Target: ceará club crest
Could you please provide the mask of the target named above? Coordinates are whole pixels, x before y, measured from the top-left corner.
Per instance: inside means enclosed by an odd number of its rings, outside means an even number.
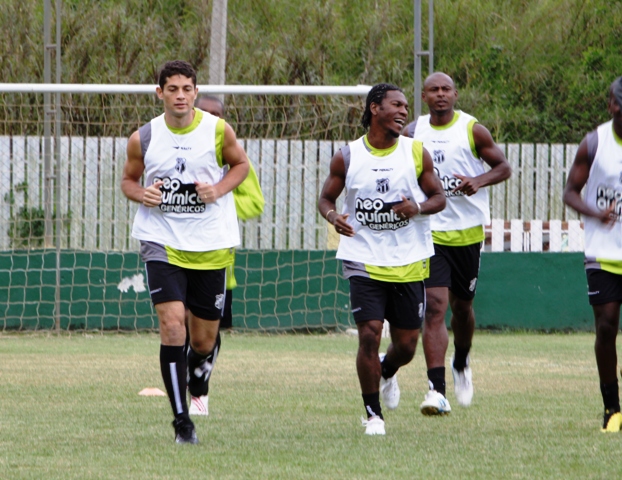
[[[389,179],[387,178],[376,179],[376,191],[379,193],[383,194],[388,192],[389,188]]]

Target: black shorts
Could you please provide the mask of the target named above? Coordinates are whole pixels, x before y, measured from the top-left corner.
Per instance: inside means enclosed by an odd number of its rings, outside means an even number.
[[[480,266],[481,248],[481,242],[466,246],[447,246],[438,244],[434,244],[435,252],[434,256],[430,258],[430,277],[424,281],[426,288],[439,287],[448,287],[455,296],[464,300],[472,300],[475,295]]]
[[[350,298],[353,316],[356,323],[372,320],[387,320],[393,327],[412,330],[421,328],[425,311],[425,288],[423,282],[396,283],[380,281],[361,276],[353,276],[349,278],[350,284]]]
[[[588,296],[590,305],[599,305],[613,302],[622,303],[622,275],[616,274],[599,269],[586,269],[586,273],[588,286]]]
[[[225,304],[225,287],[226,277],[225,268],[214,270],[194,270],[181,267],[164,262],[152,261],[146,262],[147,280],[152,301],[154,305],[171,301],[180,301],[198,318],[209,320],[220,320]]]

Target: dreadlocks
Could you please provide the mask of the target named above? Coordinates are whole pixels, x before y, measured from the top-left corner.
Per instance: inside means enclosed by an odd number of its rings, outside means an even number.
[[[372,103],[380,104],[385,97],[388,91],[399,91],[403,93],[400,88],[391,84],[381,83],[372,87],[368,94],[366,101],[366,106],[363,114],[361,119],[361,123],[364,128],[367,129],[370,127],[371,123],[371,107],[370,109]]]

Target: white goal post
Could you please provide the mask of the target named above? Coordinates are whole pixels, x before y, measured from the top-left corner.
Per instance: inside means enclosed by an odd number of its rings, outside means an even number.
[[[347,86],[301,86],[253,85],[211,85],[197,84],[199,94],[252,95],[337,95],[363,96],[367,94],[372,87],[367,85]],[[77,93],[100,94],[154,94],[157,85],[106,84],[54,84],[32,83],[0,83],[0,93]]]
[[[157,327],[144,284],[143,267],[137,256],[138,244],[128,235],[136,206],[127,201],[118,189],[128,136],[162,110],[152,85],[0,84],[0,206],[0,330],[35,329],[131,330]],[[237,255],[236,274],[240,287],[234,291],[233,321],[236,328],[269,331],[345,329],[351,325],[347,289],[334,254],[338,238],[317,212],[316,202],[332,156],[338,148],[362,133],[359,124],[369,86],[278,86],[198,85],[199,94],[226,94],[227,120],[232,124],[257,171],[267,201],[263,217],[241,223],[242,244]],[[514,170],[511,180],[491,188],[492,225],[487,229],[485,251],[581,251],[583,230],[577,216],[560,202],[563,185],[577,145],[501,144]],[[60,95],[61,125],[46,140],[42,128],[45,118],[44,94]],[[47,208],[57,221],[52,246],[43,243],[43,213]],[[54,155],[51,172],[45,170],[45,153],[50,144]],[[52,184],[51,204],[45,205],[46,191]]]
[[[129,234],[136,206],[123,197],[119,187],[127,140],[132,131],[162,111],[153,85],[0,84],[0,105],[7,114],[0,122],[0,235],[0,297],[0,329],[80,329],[89,330],[158,328],[144,284],[143,267],[137,256],[138,244]],[[259,175],[267,204],[262,218],[241,222],[243,244],[237,253],[236,274],[240,287],[234,291],[234,326],[241,329],[284,330],[344,329],[350,325],[347,292],[331,247],[331,234],[316,208],[317,198],[335,148],[343,144],[342,131],[356,131],[368,86],[280,86],[198,85],[199,94],[227,94],[227,119],[236,129],[245,128],[249,135],[238,135]],[[47,121],[44,94],[58,94],[62,116],[49,138],[43,136],[41,125]],[[43,242],[43,210],[50,209],[57,221],[52,244]],[[51,172],[45,169],[45,148],[54,152]],[[52,205],[45,205],[45,188],[51,188]]]

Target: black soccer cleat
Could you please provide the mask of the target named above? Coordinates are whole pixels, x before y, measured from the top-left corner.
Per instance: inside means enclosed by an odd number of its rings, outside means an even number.
[[[173,421],[172,424],[175,430],[176,437],[175,438],[175,442],[179,444],[198,444],[198,440],[193,422],[189,419],[185,418],[178,418]]]

